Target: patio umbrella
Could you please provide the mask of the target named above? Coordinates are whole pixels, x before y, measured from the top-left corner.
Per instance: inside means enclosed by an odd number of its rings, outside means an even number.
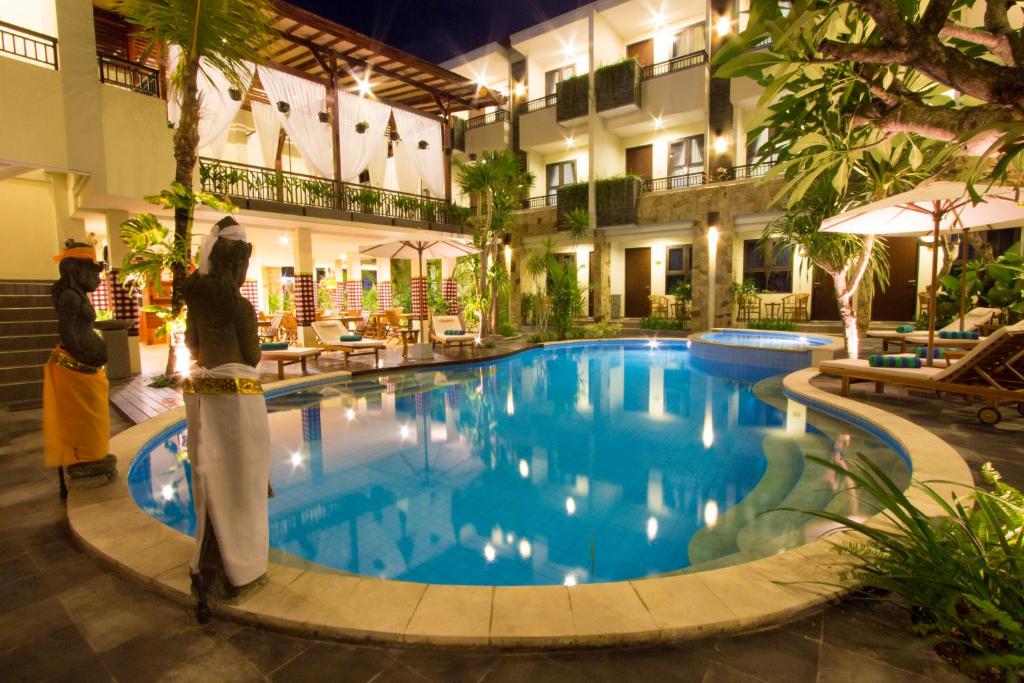
[[[360,253],[370,256],[395,259],[418,259],[420,276],[425,276],[423,269],[423,259],[454,258],[478,253],[479,249],[464,241],[448,239],[449,240],[402,240],[361,248]],[[425,342],[424,332],[425,328],[425,318],[420,318],[420,337],[421,343]],[[421,311],[421,315],[426,311],[425,301]]]
[[[995,187],[988,188],[979,203],[974,204],[965,183],[948,181],[927,181],[916,188],[851,210],[825,220],[821,228],[821,232],[838,232],[868,235],[921,234],[931,232],[933,240],[931,282],[928,311],[929,320],[928,365],[933,365],[938,261],[938,242],[942,231],[961,230],[965,232],[972,228],[1024,220],[1024,203],[1017,188]],[[962,286],[961,299],[961,326],[964,312],[966,292]],[[966,249],[961,246],[962,256],[966,259]]]

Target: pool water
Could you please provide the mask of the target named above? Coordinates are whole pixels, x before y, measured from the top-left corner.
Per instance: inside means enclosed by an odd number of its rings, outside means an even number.
[[[810,335],[782,334],[763,331],[730,330],[726,331],[713,331],[701,335],[701,339],[713,343],[769,349],[796,349],[803,350],[813,347],[818,347],[830,344],[833,340],[826,337]]]
[[[808,481],[807,453],[836,458],[855,452],[870,452],[907,477],[901,458],[870,436],[833,419],[825,433],[757,398],[753,383],[722,379],[707,367],[693,368],[686,344],[617,342],[546,347],[491,362],[353,378],[350,383],[325,385],[269,399],[274,497],[270,502],[271,546],[333,570],[404,580],[446,584],[505,585],[569,584],[627,579],[759,557],[807,540],[808,517],[767,525],[762,511],[803,495],[808,506],[834,506],[843,483],[822,468]],[[162,438],[133,462],[128,481],[136,501],[153,516],[176,529],[195,534],[183,429]]]

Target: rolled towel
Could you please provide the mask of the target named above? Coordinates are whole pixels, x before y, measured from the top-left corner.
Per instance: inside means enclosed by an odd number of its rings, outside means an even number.
[[[446,336],[459,336],[465,334],[464,330],[460,329],[451,329],[443,331]]]
[[[941,330],[938,335],[942,339],[977,339],[980,337],[980,333],[976,330],[968,331],[949,331]]]
[[[901,325],[896,328],[896,332],[901,333],[911,333],[915,331],[915,327],[912,325]]]
[[[286,350],[289,346],[288,342],[265,342],[260,345],[261,350],[265,351],[270,350]]]
[[[340,341],[345,342],[349,342],[360,341],[363,339],[362,335],[356,334],[348,334],[340,336]]]
[[[922,365],[920,358],[909,356],[883,355],[871,355],[868,360],[871,367],[909,368],[920,368]]]

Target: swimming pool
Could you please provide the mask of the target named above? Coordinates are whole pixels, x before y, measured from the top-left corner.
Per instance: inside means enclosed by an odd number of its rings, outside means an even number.
[[[751,381],[736,382],[695,366],[685,343],[608,342],[555,345],[490,362],[358,377],[345,384],[324,385],[269,399],[272,440],[271,542],[274,547],[332,570],[418,582],[485,585],[538,585],[614,581],[733,563],[771,554],[811,539],[814,525],[801,515],[760,512],[784,505],[850,510],[853,504],[837,494],[843,486],[827,469],[807,463],[806,454],[841,460],[853,453],[868,453],[898,478],[910,479],[902,458],[870,435],[826,417],[796,418],[757,397]],[[171,527],[194,534],[183,430],[169,433],[134,461],[128,477],[133,497],[144,510]]]
[[[713,330],[691,334],[688,338],[696,364],[707,363],[709,371],[715,372],[715,367],[723,367],[735,379],[743,379],[751,373],[759,371],[768,375],[786,373],[817,365],[823,360],[832,359],[845,347],[842,338],[794,332],[717,328]]]

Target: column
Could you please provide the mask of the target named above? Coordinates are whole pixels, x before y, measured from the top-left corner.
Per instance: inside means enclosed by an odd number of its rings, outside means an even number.
[[[710,73],[708,92],[708,132],[705,146],[708,163],[707,170],[713,177],[719,168],[723,168],[730,172],[735,162],[735,151],[736,147],[734,114],[731,98],[731,79],[714,77],[719,67],[713,64]],[[734,30],[737,20],[733,13],[735,6],[734,0],[710,0],[708,5],[709,15],[706,25],[709,29],[709,63],[713,63],[713,59],[721,47],[727,42]],[[722,31],[726,26],[728,21],[729,31]]]
[[[293,230],[293,259],[295,275],[294,290],[294,300],[296,321],[298,328],[298,343],[303,346],[316,346],[315,336],[311,326],[315,319],[317,303],[313,272],[314,266],[312,251],[311,232],[309,228],[298,227]]]
[[[391,279],[391,266],[389,258],[376,258],[377,270],[377,294],[378,308],[382,310],[393,308],[393,291]]]
[[[110,210],[105,212],[105,222],[108,250],[108,259],[107,286],[114,319],[130,322],[130,326],[127,331],[128,337],[130,370],[133,375],[141,372],[141,363],[139,341],[139,318],[140,312],[138,296],[122,283],[120,276],[120,269],[129,250],[120,237],[120,225],[130,217],[127,211]]]
[[[698,220],[694,222],[693,266],[693,296],[694,316],[691,322],[691,330],[696,331],[730,325],[733,300],[728,288],[732,280],[733,224],[731,216],[715,211],[708,211],[704,221]]]
[[[458,286],[454,276],[454,272],[456,264],[456,259],[452,258],[441,258],[442,294],[448,306],[447,314],[456,315],[460,313],[458,301]]]
[[[349,311],[362,312],[362,302],[363,286],[361,268],[361,255],[357,252],[351,252],[347,254],[346,263],[346,274],[345,285],[347,308]]]
[[[418,259],[411,259],[411,297],[412,313],[414,321],[426,320],[428,316],[427,305],[427,289],[428,285],[426,269],[427,265],[425,262],[422,264],[424,273],[420,271],[420,263]]]
[[[346,310],[344,276],[344,262],[339,259],[334,261],[334,280],[336,285],[330,292],[332,307],[335,311],[342,311]]]
[[[594,290],[593,296],[594,308],[593,312],[595,321],[604,322],[611,320],[611,245],[603,231],[596,229],[593,233],[593,241],[594,247],[592,257],[589,265],[593,274]]]

